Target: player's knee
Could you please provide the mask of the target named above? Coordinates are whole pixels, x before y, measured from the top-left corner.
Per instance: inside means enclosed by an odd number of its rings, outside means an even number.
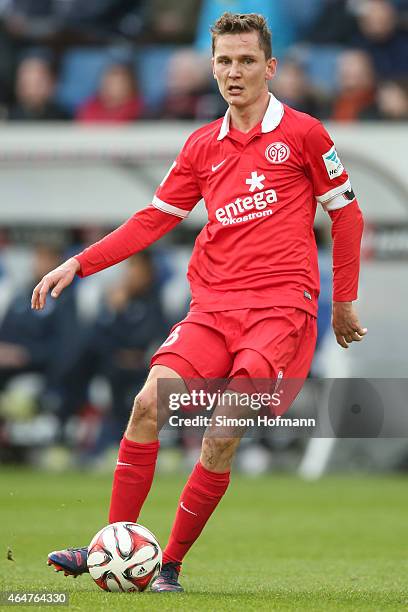
[[[240,439],[230,438],[204,437],[203,440],[200,460],[202,464],[206,469],[211,470],[223,471],[229,469]]]

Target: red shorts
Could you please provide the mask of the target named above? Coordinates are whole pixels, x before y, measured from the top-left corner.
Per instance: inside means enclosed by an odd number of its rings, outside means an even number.
[[[292,401],[299,391],[310,369],[315,347],[317,332],[316,318],[305,311],[292,307],[270,307],[263,309],[245,309],[216,312],[189,312],[184,320],[174,325],[169,336],[152,357],[151,364],[167,366],[177,372],[184,380],[195,379],[230,379],[244,377],[252,379],[290,379],[299,383],[294,383],[297,390],[291,393]]]

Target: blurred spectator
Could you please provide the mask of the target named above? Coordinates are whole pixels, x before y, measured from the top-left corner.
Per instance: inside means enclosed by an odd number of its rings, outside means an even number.
[[[119,36],[131,39],[138,38],[144,26],[144,16],[147,4],[146,0],[86,0],[86,3],[82,0],[54,0],[54,4],[60,13],[60,18],[65,25],[67,29],[82,35],[85,39],[89,38],[96,40],[104,39],[108,41]]]
[[[108,443],[114,443],[120,439],[127,422],[135,396],[143,384],[148,372],[148,366],[151,354],[165,338],[168,332],[159,295],[156,289],[154,269],[150,254],[145,251],[129,258],[122,282],[107,293],[95,326],[90,349],[95,356],[96,372],[105,376],[110,383],[112,394],[112,412],[107,421],[101,435],[98,450],[102,450]]]
[[[366,51],[370,56],[374,64],[377,75],[381,78],[402,78],[407,75],[408,67],[408,35],[407,31],[400,30],[398,20],[398,13],[394,5],[389,0],[364,0],[358,22],[359,30],[354,39],[354,45]]]
[[[305,36],[306,40],[315,44],[344,45],[349,45],[355,37],[357,33],[357,24],[355,10],[360,2],[360,0],[356,0],[356,2],[351,2],[344,0],[322,0],[320,9]]]
[[[147,19],[148,38],[156,43],[193,44],[196,32],[198,15],[200,10],[201,0],[151,0],[149,3],[149,11]]]
[[[163,105],[160,112],[160,117],[167,119],[183,119],[187,120],[202,119],[212,120],[221,116],[225,111],[226,107],[223,101],[213,87],[213,79],[210,61],[207,56],[199,54],[191,48],[184,48],[174,53],[169,61],[166,87],[167,91]]]
[[[309,0],[306,2],[299,2],[299,0],[285,0],[284,7],[285,13],[294,25],[297,40],[303,40],[305,34],[309,32],[310,29],[315,22],[321,12],[323,4],[325,0]]]
[[[132,65],[117,63],[109,66],[105,71],[102,77],[98,93],[92,98],[83,104],[78,110],[75,119],[81,122],[104,122],[117,123],[133,121],[141,117],[143,107],[142,100],[137,88],[136,81]]]
[[[49,59],[45,56],[37,55],[39,56],[29,56],[22,60],[18,66],[15,90],[15,95],[16,99],[15,104],[11,106],[8,117],[11,120],[29,121],[38,120],[61,120],[68,119],[67,113],[54,101],[55,88],[56,84],[54,69]]]
[[[304,69],[296,61],[288,60],[279,66],[276,77],[273,79],[271,87],[273,92],[280,101],[296,109],[296,110],[310,114],[314,116],[320,116],[321,104],[317,93],[308,81]]]
[[[370,118],[371,110],[373,118],[375,117],[374,105],[375,101],[376,87],[374,72],[370,58],[364,51],[356,50],[344,51],[339,57],[338,68],[338,90],[335,94],[334,100],[329,118],[340,121],[353,121],[359,119],[364,113],[364,118]]]
[[[30,305],[32,290],[42,277],[61,263],[61,255],[58,249],[47,245],[38,245],[33,251],[33,274],[31,283],[15,295],[7,309],[0,326],[0,388],[3,388],[8,381],[17,375],[29,372],[42,373],[45,377],[45,386],[49,389],[57,389],[65,370],[72,362],[73,354],[71,350],[75,341],[71,330],[76,328],[77,318],[73,292],[70,287],[57,301],[49,299],[43,312],[32,310]]]
[[[3,0],[0,10],[6,29],[15,39],[30,43],[37,42],[96,42],[109,41],[118,36],[133,38],[137,37],[142,29],[145,0],[89,0],[85,2],[78,0]]]
[[[381,120],[402,121],[408,121],[408,88],[406,82],[405,84],[394,81],[387,81],[379,84],[376,99],[377,111],[378,115],[377,118]]]
[[[47,39],[59,29],[55,14],[52,0],[3,0],[0,6],[1,15],[5,27],[8,33],[17,40],[27,43],[32,43]]]
[[[0,23],[0,105],[4,105],[3,110],[0,109],[0,118],[6,115],[6,106],[9,105],[12,99],[15,75],[16,59],[16,51],[14,43],[1,22]]]

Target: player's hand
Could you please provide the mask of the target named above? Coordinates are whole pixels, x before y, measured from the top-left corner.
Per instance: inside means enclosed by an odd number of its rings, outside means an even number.
[[[359,322],[357,314],[353,306],[352,302],[333,302],[333,309],[332,324],[337,342],[342,347],[347,349],[352,342],[360,342],[368,332],[367,328],[362,328]]]
[[[65,262],[55,269],[46,274],[34,289],[32,296],[31,305],[32,309],[39,310],[43,309],[46,303],[47,294],[50,289],[52,289],[51,296],[56,299],[66,287],[70,285],[76,274],[80,268],[79,262],[74,258],[70,258]]]

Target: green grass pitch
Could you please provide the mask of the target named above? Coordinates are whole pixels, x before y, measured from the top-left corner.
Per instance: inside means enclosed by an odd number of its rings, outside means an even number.
[[[303,482],[293,477],[271,476],[254,479],[235,476],[228,492],[203,534],[185,561],[182,580],[186,594],[111,594],[100,591],[87,574],[75,580],[53,572],[46,564],[47,553],[54,549],[87,544],[96,531],[105,524],[111,483],[111,477],[84,473],[48,474],[17,469],[0,471],[1,511],[0,590],[30,591],[35,590],[68,591],[70,598],[69,610],[98,611],[147,610],[174,611],[321,610],[400,610],[408,608],[408,483],[404,477],[329,477],[315,483]],[[165,543],[184,478],[180,476],[158,476],[140,520]],[[12,549],[13,560],[7,560],[7,547]],[[21,606],[3,607],[9,611]],[[35,609],[51,609],[44,606]]]

